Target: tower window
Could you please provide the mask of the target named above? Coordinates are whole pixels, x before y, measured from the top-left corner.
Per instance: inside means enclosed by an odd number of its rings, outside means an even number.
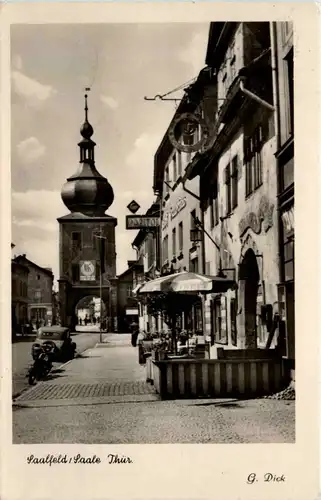
[[[75,249],[80,250],[81,248],[81,232],[72,232],[72,248]]]
[[[73,282],[75,282],[79,281],[79,265],[77,264],[72,264],[72,278]]]

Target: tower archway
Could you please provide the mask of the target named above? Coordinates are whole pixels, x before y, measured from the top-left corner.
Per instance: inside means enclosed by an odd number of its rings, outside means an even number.
[[[257,301],[260,276],[256,257],[254,252],[250,247],[246,252],[241,262],[239,272],[239,279],[242,286],[240,286],[240,292],[242,296],[240,298],[243,305],[244,344],[245,348],[257,348]]]
[[[94,331],[99,330],[101,326],[104,330],[109,323],[108,310],[106,305],[104,301],[100,299],[100,297],[96,295],[86,295],[78,301],[75,307],[75,313],[77,320],[76,331],[81,331],[83,327],[87,327]]]

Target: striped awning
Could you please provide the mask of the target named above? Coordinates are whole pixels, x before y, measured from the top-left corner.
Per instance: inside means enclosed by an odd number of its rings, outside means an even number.
[[[223,293],[235,285],[235,282],[225,277],[218,276],[216,277],[203,275],[196,273],[185,271],[178,273],[176,273],[158,278],[144,284],[136,291],[140,294],[149,293],[165,292],[188,293]]]

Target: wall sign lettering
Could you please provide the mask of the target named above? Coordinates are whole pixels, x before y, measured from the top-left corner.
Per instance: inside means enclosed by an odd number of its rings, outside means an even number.
[[[162,229],[164,230],[168,226],[169,220],[170,219],[171,220],[175,218],[178,214],[179,212],[185,208],[187,203],[186,201],[186,197],[179,197],[174,206],[170,207],[169,210],[164,213],[162,223]]]

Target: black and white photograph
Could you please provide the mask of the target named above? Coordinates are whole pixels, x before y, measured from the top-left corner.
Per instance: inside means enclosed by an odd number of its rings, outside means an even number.
[[[294,124],[293,22],[211,22],[207,23],[11,25],[12,117],[12,340],[13,443],[31,443],[295,443],[294,198]]]
[[[316,498],[318,438],[317,432],[318,341],[318,251],[317,104],[318,100],[317,23],[313,7],[244,4],[212,5],[139,2],[134,5],[79,2],[69,5],[7,5],[4,9],[0,50],[1,86],[0,204],[1,230],[1,393],[2,445],[0,497],[9,500],[73,499],[204,500],[212,498],[258,500]]]

